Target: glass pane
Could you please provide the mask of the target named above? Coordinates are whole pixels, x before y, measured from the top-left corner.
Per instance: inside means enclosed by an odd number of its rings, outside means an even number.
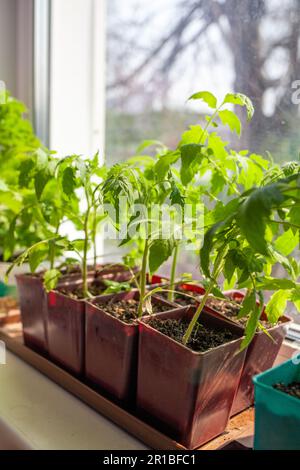
[[[140,140],[155,136],[171,146],[175,144],[183,128],[198,119],[194,107],[186,103],[186,98],[197,89],[211,89],[221,98],[228,90],[245,93],[253,100],[256,112],[252,123],[245,126],[243,134],[237,146],[259,152],[271,151],[277,161],[297,159],[300,139],[298,131],[299,117],[298,109],[300,95],[297,91],[300,85],[299,37],[300,17],[300,2],[296,0],[218,0],[207,2],[191,0],[154,0],[147,2],[140,0],[129,0],[122,2],[111,0],[108,4],[108,40],[107,44],[108,67],[107,90],[107,153],[117,161],[131,154]]]
[[[170,147],[176,146],[181,133],[191,123],[196,123],[199,118],[199,104],[186,103],[186,99],[195,91],[208,89],[221,98],[229,91],[241,92],[249,96],[254,103],[255,113],[251,123],[246,123],[243,110],[240,117],[243,122],[243,132],[241,138],[229,143],[238,149],[247,149],[259,153],[271,152],[276,161],[298,160],[300,137],[299,131],[300,73],[299,37],[300,25],[300,0],[214,0],[210,1],[192,0],[153,0],[149,3],[142,0],[129,0],[122,2],[111,0],[108,4],[108,25],[107,48],[108,67],[107,86],[107,154],[114,162],[124,159],[133,153],[141,140],[155,138],[161,140]],[[181,258],[180,271],[192,271],[198,276],[198,259],[187,251]]]

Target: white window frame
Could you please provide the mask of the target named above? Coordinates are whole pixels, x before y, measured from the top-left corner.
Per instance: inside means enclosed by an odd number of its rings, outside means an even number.
[[[50,26],[51,48],[50,89],[50,147],[62,155],[77,153],[89,156],[98,150],[103,158],[105,131],[105,22],[106,9],[105,0],[51,0],[51,22]]]

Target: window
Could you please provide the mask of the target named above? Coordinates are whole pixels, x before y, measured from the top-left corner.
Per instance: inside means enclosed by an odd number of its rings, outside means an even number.
[[[108,4],[108,43],[107,50],[108,62],[107,85],[107,153],[116,160],[124,158],[132,153],[140,140],[156,136],[170,146],[175,144],[183,128],[188,124],[197,120],[197,112],[194,107],[186,103],[186,98],[199,89],[210,89],[221,98],[228,90],[245,93],[254,101],[255,117],[245,128],[239,143],[239,148],[248,148],[256,152],[269,150],[277,161],[297,159],[300,141],[297,91],[300,74],[299,40],[300,20],[300,2],[295,0],[215,0],[209,1],[195,0],[153,0],[149,3],[142,0],[129,0],[122,2],[111,0]]]
[[[206,89],[213,91],[220,99],[229,91],[242,92],[251,98],[255,107],[255,114],[251,123],[246,123],[242,111],[243,133],[239,140],[235,139],[234,146],[240,149],[246,148],[258,153],[268,150],[276,161],[288,161],[298,159],[300,146],[298,90],[300,83],[300,49],[300,2],[295,0],[207,0],[153,0],[149,3],[142,0],[128,0],[124,2],[109,0],[107,7],[107,73],[106,96],[106,151],[114,163],[133,154],[141,140],[156,138],[173,148],[185,127],[199,119],[199,108],[185,101],[193,92]],[[187,252],[181,254],[181,261],[178,272],[193,271],[194,276],[199,277],[198,262],[195,254]]]

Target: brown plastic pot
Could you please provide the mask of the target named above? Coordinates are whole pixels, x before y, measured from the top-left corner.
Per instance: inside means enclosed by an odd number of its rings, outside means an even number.
[[[134,267],[131,271],[123,265],[121,264],[109,265],[107,262],[107,265],[105,265],[100,268],[96,271],[96,277],[99,278],[107,279],[112,280],[116,282],[124,282],[129,281],[132,277],[132,273],[137,273],[138,271],[138,267]]]
[[[43,272],[32,274],[29,273],[16,275],[17,285],[20,305],[21,317],[23,328],[24,343],[31,348],[45,354],[48,350],[47,313],[48,308],[47,303],[47,294],[43,285]],[[59,286],[67,284],[73,279],[70,275],[64,275],[59,282]]]
[[[95,278],[100,279],[102,278],[112,280],[118,282],[125,282],[131,279],[132,275],[131,271],[127,269],[124,265],[120,264],[112,264],[108,263],[104,265],[97,265],[96,272],[93,266],[88,266],[88,278],[91,282]],[[67,279],[73,282],[82,281],[82,275],[80,266],[77,267],[74,267],[74,270],[62,276],[61,280]],[[133,267],[132,272],[134,273],[138,271],[138,267]]]
[[[196,448],[225,431],[244,362],[245,351],[239,352],[241,341],[241,330],[230,322],[212,316],[203,311],[200,318],[204,325],[220,329],[228,328],[237,335],[237,339],[203,353],[195,352],[154,329],[147,324],[150,316],[139,321],[139,352],[137,402],[138,409],[150,419],[155,419],[155,424],[172,437],[189,449]],[[160,314],[160,318],[169,319],[191,318],[195,311],[194,307],[183,307],[170,312]]]
[[[47,322],[48,340],[48,348],[50,357],[56,362],[60,364],[72,372],[78,375],[82,375],[84,370],[85,325],[85,300],[72,298],[58,290],[49,292],[48,297]],[[65,285],[63,290],[70,290],[74,289],[74,284]]]
[[[110,301],[128,300],[133,298],[138,300],[139,296],[138,290],[133,290],[129,292],[96,297],[92,300],[86,302],[86,347],[85,374],[88,379],[100,386],[116,398],[124,402],[134,402],[136,389],[137,363],[138,339],[138,326],[137,322],[129,324],[105,312],[105,304]],[[152,303],[170,306],[170,310],[174,308],[174,305],[162,299],[152,296]]]
[[[41,276],[29,274],[21,274],[16,276],[20,304],[21,318],[23,326],[23,331],[24,343],[31,348],[43,353],[47,352],[47,327],[46,323],[47,309],[47,295],[43,286],[43,280]]]
[[[268,329],[268,333],[272,336],[273,341],[262,331],[257,331],[247,350],[245,361],[237,391],[233,404],[231,412],[231,416],[235,415],[246,409],[254,404],[254,385],[252,380],[254,376],[272,367],[277,356],[287,331],[287,326],[291,319],[286,316],[281,316],[278,324]],[[245,295],[241,292],[236,290],[232,290],[223,293],[232,300],[243,299]],[[223,318],[225,317],[215,310],[206,306],[205,309],[214,315]],[[261,318],[266,320],[265,312]],[[244,328],[240,327],[242,330],[244,333]]]
[[[185,291],[186,291],[186,293],[191,295],[194,294],[204,295],[205,293],[205,288],[200,285],[189,283],[179,283],[177,286],[181,289]],[[189,297],[186,297],[186,299],[187,305],[190,300]],[[195,303],[197,303],[196,300],[195,298]],[[176,304],[176,300],[175,298],[175,302]]]

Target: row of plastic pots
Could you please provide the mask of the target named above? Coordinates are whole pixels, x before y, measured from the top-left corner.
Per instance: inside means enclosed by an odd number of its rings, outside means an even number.
[[[264,333],[258,332],[249,348],[240,353],[240,346],[244,331],[242,327],[224,318],[217,312],[208,308],[200,315],[203,324],[222,330],[226,327],[234,333],[237,339],[203,353],[194,352],[152,328],[148,323],[150,317],[144,317],[131,325],[105,312],[105,304],[109,301],[117,301],[121,299],[138,298],[138,291],[96,297],[90,301],[78,300],[56,290],[46,294],[39,277],[24,275],[17,278],[19,291],[25,343],[49,354],[50,358],[75,374],[84,377],[100,387],[125,405],[136,406],[141,414],[188,448],[195,448],[225,431],[230,416],[250,406],[253,401],[252,376],[272,366],[285,334],[286,317],[282,317],[280,324],[269,330],[275,341],[271,341]],[[195,307],[180,307],[154,295],[153,302],[170,307],[169,311],[157,314],[161,318],[191,318]],[[203,293],[203,287],[185,284],[185,288]],[[242,294],[232,293],[233,297]]]

